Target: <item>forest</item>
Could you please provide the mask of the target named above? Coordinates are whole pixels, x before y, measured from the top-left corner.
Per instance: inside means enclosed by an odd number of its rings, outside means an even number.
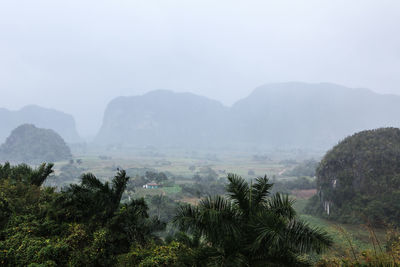
[[[263,266],[267,263],[277,266],[309,265],[307,259],[302,256],[306,253],[319,253],[331,246],[332,240],[323,230],[311,227],[297,218],[290,199],[278,193],[270,194],[271,185],[266,176],[255,179],[255,183],[249,185],[242,177],[232,174],[227,175],[226,196],[210,196],[203,199],[195,206],[188,204],[179,206],[171,222],[176,227],[163,239],[157,233],[165,230],[168,221],[162,221],[160,216],[149,216],[149,208],[143,197],[124,202],[120,202],[130,177],[121,169],[110,182],[103,183],[92,174],[88,173],[82,175],[80,184],[72,184],[57,193],[54,188],[41,186],[53,171],[53,164],[43,164],[35,170],[24,164],[12,166],[8,162],[0,167],[1,218],[0,261],[5,266],[170,266],[218,266],[235,264],[239,266]]]

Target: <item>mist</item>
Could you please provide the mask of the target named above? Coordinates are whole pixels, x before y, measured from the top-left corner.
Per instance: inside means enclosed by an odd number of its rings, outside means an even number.
[[[0,266],[239,266],[400,266],[400,0],[247,0],[85,0],[0,0]]]
[[[168,89],[178,92],[190,92],[217,100],[228,106],[251,93],[254,88],[263,84],[294,81],[311,82],[330,82],[358,88],[369,88],[375,92],[400,94],[400,38],[397,27],[400,22],[400,3],[396,1],[174,1],[0,1],[0,107],[16,110],[30,103],[62,111],[74,115],[80,136],[95,136],[100,128],[106,106],[114,97],[139,95],[155,89]]]

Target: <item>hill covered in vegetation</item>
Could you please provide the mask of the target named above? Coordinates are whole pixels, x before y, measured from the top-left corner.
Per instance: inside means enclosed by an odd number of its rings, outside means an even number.
[[[71,143],[78,142],[81,140],[77,132],[74,119],[71,115],[55,110],[32,105],[26,106],[19,110],[15,111],[11,111],[6,109],[0,108],[0,120],[2,124],[0,130],[0,142],[4,142],[7,136],[9,136],[10,132],[21,124],[33,124],[41,128],[52,129],[61,135],[65,141]]]
[[[400,127],[400,96],[382,95],[366,89],[353,89],[328,83],[313,84],[293,82],[267,85],[257,88],[247,97],[237,102],[231,107],[225,107],[219,102],[189,93],[174,93],[170,91],[154,91],[141,96],[127,97],[119,97],[110,102],[105,112],[102,126],[96,140],[100,144],[118,144],[178,146],[249,147],[277,148],[282,149],[304,148],[327,149],[346,136],[360,130],[391,126]]]
[[[318,166],[316,175],[317,179],[318,194],[312,198],[308,206],[308,212],[345,222],[370,222],[381,226],[387,223],[393,223],[399,226],[400,216],[400,128],[380,128],[373,130],[363,131],[346,138],[327,153]]]
[[[12,131],[10,136],[7,138],[5,143],[0,146],[0,160],[5,161],[30,163],[35,164],[45,162],[52,162],[70,159],[72,155],[70,150],[62,138],[62,137],[52,130],[38,128],[30,124],[25,124],[18,127]]]

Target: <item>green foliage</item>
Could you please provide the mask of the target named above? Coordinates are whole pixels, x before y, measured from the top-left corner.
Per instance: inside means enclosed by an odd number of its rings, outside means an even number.
[[[285,175],[290,176],[294,176],[299,177],[303,176],[314,177],[316,173],[316,168],[318,167],[318,163],[316,160],[312,159],[308,160],[306,160],[297,165],[292,169],[288,171],[285,172]]]
[[[40,187],[48,177],[54,172],[52,169],[54,165],[53,163],[48,164],[44,163],[40,165],[37,169],[33,169],[26,164],[20,164],[16,166],[11,166],[9,162],[7,162],[3,165],[0,164],[0,180],[10,179],[10,181],[14,183],[21,182],[27,184],[35,185]]]
[[[136,266],[147,267],[170,266],[193,266],[191,258],[193,258],[193,253],[191,249],[182,244],[178,242],[173,241],[166,245],[159,245],[153,244],[146,247],[133,247],[129,253],[122,255],[118,257],[118,266]]]
[[[6,141],[0,148],[0,159],[16,162],[21,162],[37,164],[43,162],[52,162],[64,160],[71,158],[71,151],[62,138],[57,133],[52,130],[36,128],[35,125],[25,124],[14,129]]]
[[[145,177],[146,177],[148,181],[154,181],[158,183],[160,183],[167,180],[168,179],[165,173],[161,172],[156,172],[148,171],[145,173]]]
[[[222,178],[218,178],[217,174],[214,170],[209,167],[202,167],[198,173],[193,176],[194,184],[185,184],[181,185],[183,194],[189,197],[198,197],[196,198],[212,195],[224,194],[226,192],[225,188],[226,184],[226,179]]]
[[[270,195],[271,185],[266,176],[257,178],[254,184],[250,184],[240,177],[232,174],[228,174],[227,197],[218,196],[208,197],[202,200],[198,206],[185,205],[181,207],[174,220],[180,230],[200,236],[204,239],[204,243],[196,250],[199,259],[220,266],[263,266],[267,263],[278,266],[300,266],[308,263],[298,256],[304,253],[312,252],[319,253],[325,248],[331,246],[331,239],[320,229],[310,227],[305,223],[296,219],[296,214],[292,206],[293,202],[286,196],[278,194]]]
[[[0,167],[0,264],[7,266],[114,266],[118,255],[129,252],[130,248],[135,245],[146,246],[158,239],[154,232],[162,230],[165,226],[156,218],[150,218],[148,214],[148,207],[143,199],[133,200],[123,204],[119,203],[129,178],[124,171],[119,171],[110,183],[103,183],[91,174],[82,175],[80,185],[71,185],[60,192],[55,192],[53,188],[44,187],[40,186],[52,172],[52,165],[43,164],[38,169],[33,169],[25,165],[12,166],[6,164]]]
[[[360,132],[348,137],[330,150],[322,160],[317,169],[317,186],[319,190],[319,197],[313,197],[306,210],[310,213],[317,214],[344,222],[356,223],[368,221],[381,226],[390,223],[398,224],[400,217],[399,209],[400,191],[400,129],[394,128],[383,128],[374,130]],[[323,203],[330,203],[330,215],[328,216],[322,207]]]
[[[299,190],[316,189],[316,183],[315,179],[311,178],[303,177],[299,177],[297,178],[292,180],[286,181],[277,181],[274,183],[273,192],[278,192],[290,194],[292,190]]]

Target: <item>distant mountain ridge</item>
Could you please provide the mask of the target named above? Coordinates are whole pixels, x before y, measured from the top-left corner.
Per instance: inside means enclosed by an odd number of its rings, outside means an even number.
[[[20,125],[26,123],[33,124],[38,127],[52,129],[62,136],[65,141],[71,143],[79,142],[82,141],[77,132],[74,118],[71,115],[52,109],[45,108],[33,105],[28,105],[16,111],[0,108],[0,119],[1,123],[0,132],[0,143],[5,141],[6,137],[10,135],[11,131]]]
[[[156,90],[148,93],[142,96],[122,97],[118,97],[110,102],[105,112],[102,126],[96,140],[99,143],[149,144],[154,145],[166,145],[170,146],[179,145],[187,146],[193,143],[200,144],[206,144],[215,140],[222,134],[220,122],[222,121],[227,110],[227,108],[217,101],[189,93],[175,93],[171,91],[163,90]]]
[[[366,89],[355,89],[328,83],[313,84],[312,83],[289,83],[271,84],[258,87],[247,97],[234,104],[231,109],[231,121],[241,130],[235,142],[267,144],[277,147],[320,147],[327,148],[336,143],[341,139],[358,131],[383,127],[400,127],[400,96],[378,94]]]
[[[400,127],[400,96],[378,94],[366,89],[353,89],[338,85],[326,83],[311,84],[307,83],[292,82],[290,83],[270,84],[258,87],[247,97],[240,100],[231,107],[226,107],[217,101],[189,93],[175,93],[171,91],[155,91],[139,96],[117,98],[110,102],[105,112],[102,126],[96,140],[99,144],[116,144],[178,146],[217,146],[281,148],[301,148],[326,149],[345,137],[361,130],[383,127]]]

